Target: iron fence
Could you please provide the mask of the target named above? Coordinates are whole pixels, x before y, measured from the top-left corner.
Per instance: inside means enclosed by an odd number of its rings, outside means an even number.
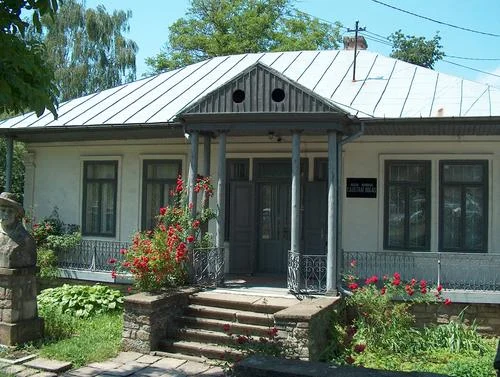
[[[320,294],[324,294],[326,291],[326,278],[327,270],[326,255],[310,255],[289,251],[288,254],[288,266],[287,285],[289,290],[295,293]]]
[[[193,250],[192,266],[194,283],[200,285],[218,285],[222,283],[224,278],[224,248],[218,248],[214,247],[212,248],[199,248]]]
[[[112,259],[119,261],[124,257],[120,253],[121,249],[130,247],[130,243],[124,242],[89,240],[82,240],[78,246],[70,250],[58,253],[58,264],[59,268],[97,272],[109,272],[113,270],[114,265],[108,262]]]
[[[500,291],[500,254],[492,253],[481,253],[415,252],[391,252],[369,251],[344,251],[342,271],[346,273],[352,270],[351,261],[356,260],[354,271],[356,275],[363,279],[373,275],[381,276],[386,275],[392,276],[393,272],[399,272],[403,279],[417,278],[426,280],[433,284],[440,284],[449,289],[488,291]]]

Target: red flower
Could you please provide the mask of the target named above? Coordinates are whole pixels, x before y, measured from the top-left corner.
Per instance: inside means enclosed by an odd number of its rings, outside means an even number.
[[[379,279],[378,278],[376,275],[374,275],[366,279],[365,284],[370,285],[368,284],[373,284],[377,283]]]
[[[192,226],[195,230],[196,229],[199,227],[200,223],[201,222],[197,219],[193,221]]]
[[[417,280],[414,278],[412,278],[410,282],[410,284],[412,287],[416,284]]]
[[[227,323],[223,325],[223,331],[225,332],[229,332],[231,328],[231,325]]]
[[[444,302],[445,303],[443,304],[448,306],[452,304],[452,301],[448,298],[446,298]]]
[[[163,207],[161,207],[159,211],[160,215],[163,216],[167,213],[167,208]]]
[[[428,288],[424,287],[420,289],[421,293],[423,294],[427,294],[427,289]]]
[[[395,279],[392,281],[392,285],[397,286],[399,286],[401,282],[399,279]]]
[[[238,344],[243,344],[247,342],[248,340],[248,338],[244,336],[240,335],[239,335],[237,339]]]
[[[354,258],[352,261],[351,259],[350,266],[354,268],[355,266],[356,268],[357,262]]]
[[[412,286],[408,284],[408,285],[405,286],[405,290],[408,295],[411,296],[414,294],[414,290]]]
[[[356,344],[354,347],[354,351],[358,353],[362,353],[366,349],[366,345],[364,344]]]
[[[192,243],[195,239],[193,235],[189,235],[186,240],[188,243]]]
[[[117,275],[116,271],[114,269],[111,273],[111,277],[114,279],[116,279]]]
[[[277,335],[278,331],[279,330],[275,327],[274,327],[270,329],[269,328],[268,333],[269,337],[275,337]]]
[[[190,208],[188,209],[193,209],[194,205],[191,201],[188,206]]]
[[[108,261],[109,264],[114,264],[118,261],[114,258],[110,258]]]
[[[356,361],[355,360],[352,356],[347,356],[345,359],[346,363],[348,364],[352,364]]]
[[[354,283],[350,283],[348,286],[349,289],[353,291],[359,288],[359,285],[357,283],[353,282]]]
[[[437,287],[437,292],[440,293],[441,293],[442,289],[443,289],[441,284],[440,283]]]
[[[394,279],[397,280],[401,280],[401,275],[397,272],[396,271],[393,275]]]
[[[127,253],[127,249],[123,248],[121,250],[120,248],[120,253],[121,255],[125,255]]]
[[[386,287],[382,287],[380,293],[382,295],[384,295],[386,292]]]

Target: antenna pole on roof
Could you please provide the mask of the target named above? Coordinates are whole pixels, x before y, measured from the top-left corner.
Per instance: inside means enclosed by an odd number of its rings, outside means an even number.
[[[354,48],[354,52],[353,71],[353,81],[356,81],[356,59],[357,55],[358,37],[358,31],[365,31],[367,27],[359,28],[359,21],[357,20],[355,24],[355,29],[347,29],[348,32],[355,32]]]

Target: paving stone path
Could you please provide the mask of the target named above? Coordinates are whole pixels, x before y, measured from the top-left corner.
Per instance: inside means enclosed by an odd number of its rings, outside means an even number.
[[[28,361],[26,363],[11,365],[6,364],[0,365],[0,370],[10,375],[17,377],[110,377],[144,376],[145,377],[188,377],[192,376],[209,377],[224,377],[223,371],[220,367],[196,361],[185,360],[176,358],[148,355],[132,352],[121,352],[117,357],[98,363],[93,363],[79,369],[67,370],[71,368],[71,364],[39,358]]]

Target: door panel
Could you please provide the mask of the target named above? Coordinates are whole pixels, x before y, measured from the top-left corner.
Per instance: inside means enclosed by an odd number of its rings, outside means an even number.
[[[304,226],[303,230],[304,246],[303,253],[308,254],[326,254],[327,234],[327,186],[326,182],[307,182],[304,186],[304,219],[303,217]]]
[[[258,213],[257,211],[259,229],[258,236],[258,272],[275,273],[286,273],[286,268],[287,252],[290,247],[290,220],[291,188],[289,183],[273,182],[265,182],[258,185]]]
[[[229,270],[232,273],[252,273],[255,269],[255,238],[256,229],[254,215],[254,198],[255,192],[253,183],[249,182],[230,182],[230,193],[231,197],[230,204],[230,230],[229,235],[230,247]]]

